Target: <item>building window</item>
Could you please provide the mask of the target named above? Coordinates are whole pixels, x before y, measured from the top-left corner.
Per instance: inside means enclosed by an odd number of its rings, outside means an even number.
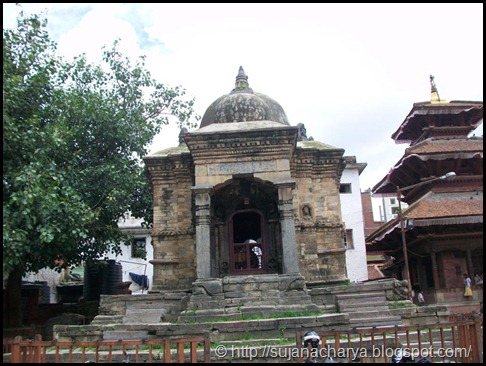
[[[399,208],[397,207],[393,207],[392,206],[391,211],[393,215],[398,215],[399,213]]]
[[[397,204],[396,203],[396,199],[395,198],[391,198],[390,200],[390,204],[393,205]]]
[[[340,184],[340,193],[352,193],[351,184],[347,183],[345,184]]]
[[[131,254],[132,258],[139,258],[146,259],[147,252],[146,251],[146,242],[145,238],[137,238],[133,240]]]
[[[345,232],[344,242],[345,244],[345,248],[349,250],[350,249],[354,249],[353,234],[353,230],[351,229],[347,229]]]

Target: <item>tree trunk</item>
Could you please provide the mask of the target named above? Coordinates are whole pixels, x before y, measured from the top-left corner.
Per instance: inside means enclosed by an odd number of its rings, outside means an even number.
[[[22,327],[22,302],[21,291],[22,275],[21,271],[12,271],[8,277],[6,290],[6,296],[4,296],[4,303],[3,314],[4,326],[9,327]]]

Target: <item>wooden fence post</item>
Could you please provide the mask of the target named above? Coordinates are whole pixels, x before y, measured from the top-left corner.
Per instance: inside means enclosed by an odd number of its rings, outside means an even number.
[[[34,338],[33,352],[33,362],[36,363],[40,363],[41,361],[42,346],[41,348],[42,337],[40,334],[36,334]]]
[[[21,352],[20,343],[22,341],[22,337],[20,336],[16,336],[11,346],[11,363],[21,363],[21,355],[20,350]]]
[[[473,323],[469,327],[469,331],[471,339],[472,353],[473,353],[472,358],[473,363],[483,363],[483,343],[481,337],[481,321],[478,316],[473,316]]]

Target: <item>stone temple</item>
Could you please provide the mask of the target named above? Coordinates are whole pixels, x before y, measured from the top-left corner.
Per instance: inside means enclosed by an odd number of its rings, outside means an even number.
[[[179,146],[160,151],[144,158],[154,195],[154,224],[152,233],[154,274],[152,291],[156,293],[186,291],[191,294],[187,308],[224,313],[236,307],[259,308],[267,306],[277,310],[301,308],[306,310],[315,308],[307,288],[346,281],[344,234],[339,194],[340,178],[345,165],[344,150],[307,138],[303,123],[291,126],[283,108],[273,99],[250,88],[247,75],[240,66],[233,91],[216,99],[207,109],[197,130],[181,130]]]

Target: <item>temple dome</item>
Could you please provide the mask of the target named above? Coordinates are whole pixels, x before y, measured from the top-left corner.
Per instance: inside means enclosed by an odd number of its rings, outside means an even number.
[[[275,100],[263,94],[255,92],[249,87],[248,79],[241,65],[236,79],[235,88],[228,94],[222,96],[213,102],[206,110],[201,121],[200,128],[202,128],[212,124],[255,121],[271,121],[280,123],[284,125],[290,125],[283,109]]]

